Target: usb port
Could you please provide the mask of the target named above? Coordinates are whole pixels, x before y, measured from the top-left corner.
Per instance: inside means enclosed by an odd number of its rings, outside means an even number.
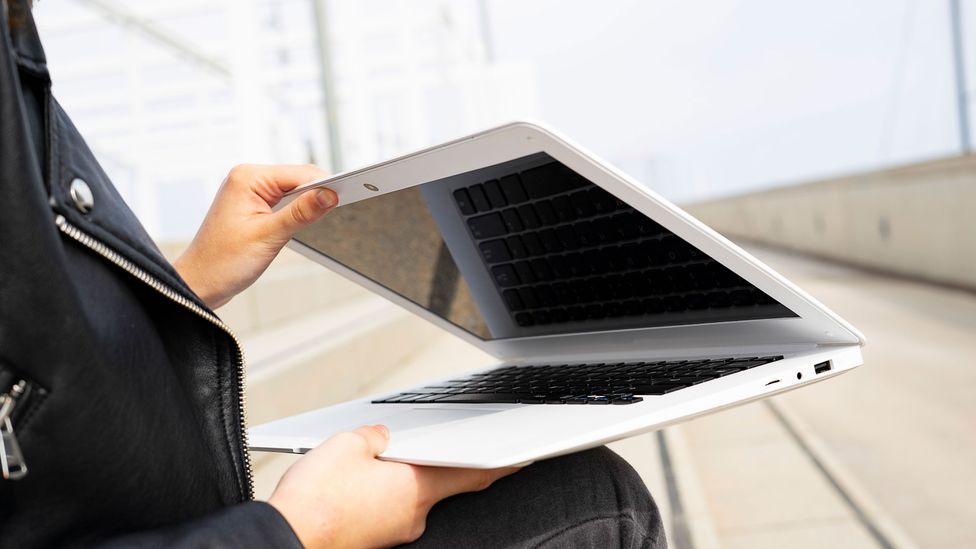
[[[825,361],[815,365],[815,373],[819,374],[832,370],[831,361]]]

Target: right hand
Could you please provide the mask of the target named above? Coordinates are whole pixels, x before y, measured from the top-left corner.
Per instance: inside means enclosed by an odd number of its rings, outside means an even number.
[[[385,450],[389,440],[389,432],[383,425],[361,427],[352,432],[337,434],[306,454],[286,471],[268,501],[283,515],[304,545],[309,548],[386,547],[416,540],[424,532],[427,514],[435,503],[452,495],[485,489],[499,478],[515,472],[519,468],[487,469],[472,469],[420,466],[379,460],[375,457]]]

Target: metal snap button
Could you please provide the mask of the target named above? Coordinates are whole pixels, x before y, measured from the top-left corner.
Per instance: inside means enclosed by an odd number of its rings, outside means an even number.
[[[73,200],[76,207],[81,213],[87,213],[91,211],[94,201],[94,197],[88,184],[83,180],[79,178],[75,178],[71,183],[69,189],[70,195]]]

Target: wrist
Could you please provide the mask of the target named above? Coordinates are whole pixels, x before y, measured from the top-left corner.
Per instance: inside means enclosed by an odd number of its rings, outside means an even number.
[[[303,546],[309,549],[326,548],[333,548],[337,546],[334,529],[332,525],[333,521],[328,520],[325,513],[311,517],[306,510],[304,513],[301,509],[296,509],[286,501],[272,493],[267,503],[279,513],[292,530]]]
[[[198,263],[195,259],[192,243],[190,247],[173,262],[174,268],[184,281],[197,296],[211,309],[215,309],[225,304],[229,299],[223,297],[213,290],[213,285],[209,283],[206,277],[198,267]]]

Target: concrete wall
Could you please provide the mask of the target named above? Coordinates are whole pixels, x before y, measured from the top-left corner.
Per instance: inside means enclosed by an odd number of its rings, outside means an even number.
[[[968,155],[891,169],[820,181],[684,206],[688,211],[726,236],[762,242],[865,267],[976,290],[976,155]]]

